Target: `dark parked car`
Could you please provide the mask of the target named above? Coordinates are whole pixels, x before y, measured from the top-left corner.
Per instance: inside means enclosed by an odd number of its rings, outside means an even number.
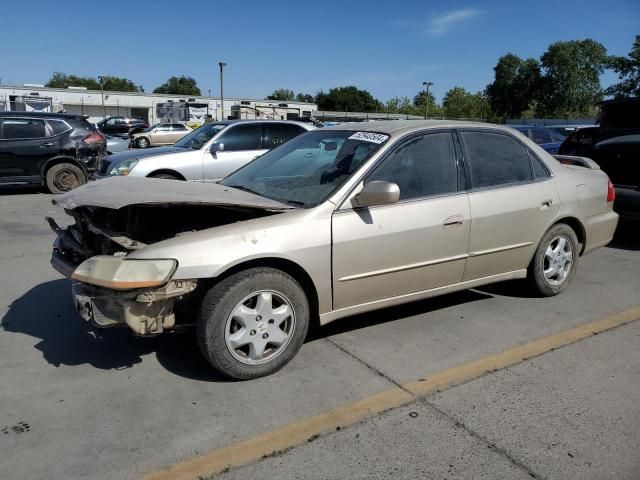
[[[132,117],[116,116],[107,118],[97,123],[97,125],[100,131],[107,134],[124,135],[130,135],[134,133],[142,131],[150,126],[142,118]]]
[[[557,154],[560,146],[564,140],[563,136],[545,127],[526,125],[509,125],[513,128],[519,131],[539,145],[548,152],[552,154]]]
[[[0,184],[44,184],[51,193],[65,192],[85,183],[107,154],[105,137],[82,115],[26,112],[0,112]]]
[[[597,127],[585,128],[578,130],[566,138],[559,151],[560,155],[574,155],[588,157],[595,161],[604,172],[608,174],[615,187],[616,197],[614,208],[623,218],[640,220],[640,98],[628,98],[605,101],[600,104],[600,113]]]

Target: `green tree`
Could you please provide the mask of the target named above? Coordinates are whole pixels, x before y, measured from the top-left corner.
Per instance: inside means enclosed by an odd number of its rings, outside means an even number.
[[[126,78],[114,76],[104,76],[102,78],[103,86],[104,90],[114,91],[133,92],[144,92],[142,85],[137,85],[132,81]]]
[[[276,90],[270,95],[265,98],[268,100],[275,100],[292,101],[295,99],[295,95],[294,91],[288,89],[282,88]]]
[[[78,86],[85,87],[92,90],[99,90],[101,87],[100,80],[92,77],[82,77],[59,72],[55,72],[46,84],[47,87],[54,88],[67,88],[70,86]],[[104,90],[113,91],[118,91],[135,92],[144,91],[143,88],[127,78],[114,76],[102,76]]]
[[[541,58],[541,64],[543,71],[540,93],[536,113],[540,116],[554,117],[585,116],[591,115],[596,105],[603,97],[603,91],[600,82],[600,76],[603,72],[608,58],[605,47],[601,44],[591,39],[582,40],[564,41],[551,44]]]
[[[607,60],[607,65],[617,73],[621,82],[613,85],[606,89],[605,94],[617,97],[640,96],[640,35],[636,35],[632,49],[627,57],[610,56]]]
[[[475,119],[488,117],[490,112],[489,104],[485,96],[480,92],[474,94],[461,87],[455,87],[446,92],[443,101],[444,116],[452,118],[471,118]]]
[[[183,76],[178,77],[172,76],[163,84],[153,90],[153,93],[200,96],[201,92],[197,85],[196,80],[191,77]]]
[[[315,103],[315,98],[314,96],[310,94],[306,94],[298,93],[296,96],[295,100],[299,102],[314,103]]]
[[[366,90],[360,90],[354,86],[348,86],[330,89],[328,93],[321,91],[316,95],[316,101],[319,110],[332,111],[363,112],[369,112],[382,111],[384,108],[381,102],[376,99]]]
[[[417,115],[424,116],[427,111],[427,104],[428,106],[428,115],[431,117],[442,116],[442,111],[441,107],[437,103],[435,97],[431,91],[427,95],[427,90],[421,90],[414,96],[413,100],[413,104],[414,108],[412,114]]]
[[[538,99],[541,84],[540,65],[536,59],[531,58],[524,60],[511,53],[501,56],[494,68],[495,75],[493,82],[486,87],[486,95],[492,112],[501,117],[515,118],[520,116],[522,112],[530,108]]]
[[[100,90],[100,85],[96,78],[88,77],[82,77],[55,71],[48,81],[44,86],[51,88],[67,88],[70,86],[86,87],[87,89],[96,90]]]

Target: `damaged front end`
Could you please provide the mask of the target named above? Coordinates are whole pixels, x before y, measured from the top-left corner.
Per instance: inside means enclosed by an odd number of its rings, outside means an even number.
[[[53,248],[51,263],[56,270],[72,280],[72,292],[75,305],[82,318],[101,328],[127,325],[137,336],[155,335],[193,321],[193,311],[188,300],[198,294],[198,279],[171,279],[178,268],[178,259],[131,259],[130,254],[158,242],[190,232],[273,214],[273,211],[246,207],[218,206],[212,205],[154,204],[150,205],[129,205],[118,209],[80,205],[66,212],[75,218],[74,224],[62,229],[52,218],[47,217],[47,221],[57,236]],[[184,311],[190,313],[183,322],[176,318],[176,306],[185,305]]]

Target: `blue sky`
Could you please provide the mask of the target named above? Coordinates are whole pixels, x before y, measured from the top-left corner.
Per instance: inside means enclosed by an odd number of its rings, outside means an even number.
[[[245,0],[226,2],[212,0],[104,2],[31,0],[27,2],[5,2],[0,19],[0,78],[3,84],[44,83],[54,71],[94,76],[106,74],[126,76],[150,91],[172,75],[189,75],[196,79],[203,93],[219,94],[218,60],[229,63],[225,73],[225,96],[261,98],[281,87],[307,93],[350,84],[366,89],[382,101],[394,96],[413,96],[426,80],[434,82],[433,91],[439,99],[452,86],[461,86],[476,92],[492,81],[493,68],[499,56],[510,51],[522,57],[539,57],[551,41],[592,38],[603,43],[611,54],[627,55],[636,34],[640,34],[640,4],[637,0],[489,1],[376,1],[323,0],[309,1]],[[604,86],[616,80],[613,74],[603,76]]]

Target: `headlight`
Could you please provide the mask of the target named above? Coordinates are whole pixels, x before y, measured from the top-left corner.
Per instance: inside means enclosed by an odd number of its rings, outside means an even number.
[[[116,290],[125,290],[160,286],[168,281],[177,268],[177,261],[173,259],[129,259],[111,256],[95,256],[86,260],[77,267],[71,276],[75,280]]]
[[[120,162],[113,166],[109,173],[110,175],[127,176],[139,161],[136,159],[131,159],[129,160],[125,160]]]

